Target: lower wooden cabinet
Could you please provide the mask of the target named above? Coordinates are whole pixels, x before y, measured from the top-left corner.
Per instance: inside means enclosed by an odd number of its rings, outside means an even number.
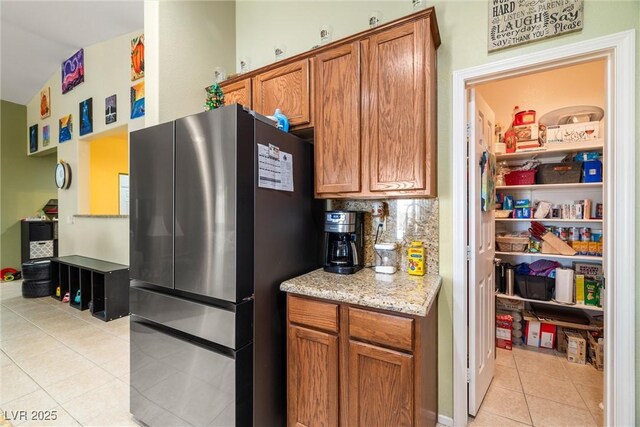
[[[348,403],[349,425],[356,426],[412,426],[414,421],[413,412],[414,405],[413,398],[413,356],[411,355],[355,341],[349,341],[349,376]]]
[[[288,362],[288,426],[325,426],[329,427],[338,425],[338,339],[337,335],[327,333],[296,326],[290,326],[288,330],[289,355]]]
[[[287,414],[289,426],[435,426],[437,417],[437,305],[434,305],[426,317],[415,317],[293,295],[287,295],[287,386]]]

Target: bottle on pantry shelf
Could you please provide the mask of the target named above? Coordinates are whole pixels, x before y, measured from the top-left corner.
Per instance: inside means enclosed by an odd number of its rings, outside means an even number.
[[[425,260],[425,250],[422,241],[413,241],[410,246],[408,250],[408,273],[411,275],[416,275],[421,276],[425,274],[424,262]]]

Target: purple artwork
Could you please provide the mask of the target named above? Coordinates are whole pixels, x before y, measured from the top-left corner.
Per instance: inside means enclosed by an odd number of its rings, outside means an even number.
[[[65,94],[84,81],[84,53],[82,48],[78,52],[62,63],[62,94]]]

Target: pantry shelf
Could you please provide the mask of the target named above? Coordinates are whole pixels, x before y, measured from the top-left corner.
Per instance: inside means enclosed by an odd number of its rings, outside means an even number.
[[[546,258],[568,259],[575,260],[602,262],[603,258],[599,256],[581,255],[571,255],[573,256],[556,254],[540,253],[516,252],[508,252],[496,251],[495,255],[521,256],[531,257]]]
[[[576,183],[554,184],[536,184],[526,185],[496,186],[496,190],[539,190],[546,189],[544,190],[567,189],[579,189],[600,188],[603,186],[602,182],[596,182],[594,183]]]
[[[569,153],[581,151],[601,151],[604,147],[604,139],[596,139],[598,140],[561,144],[550,144],[545,147],[538,150],[534,150],[522,152],[499,154],[495,155],[498,161],[507,160],[518,160],[534,158],[541,159],[555,157],[559,155]]]
[[[587,310],[603,312],[603,308],[601,307],[587,305],[581,304],[571,304],[571,305],[559,303],[554,301],[547,301],[531,299],[524,298],[517,295],[513,295],[511,296],[503,294],[496,293],[497,298],[529,302],[533,303],[537,303],[549,305],[560,306],[570,308]]]
[[[526,222],[537,221],[543,223],[600,223],[600,224],[604,221],[601,219],[566,219],[544,218],[541,219],[537,218],[495,218],[495,222],[512,222],[516,223],[521,222]]]

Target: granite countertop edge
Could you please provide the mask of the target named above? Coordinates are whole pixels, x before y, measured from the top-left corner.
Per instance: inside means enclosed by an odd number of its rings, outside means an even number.
[[[398,289],[393,295],[377,296],[377,294],[367,295],[366,291],[357,288],[367,287],[370,280],[371,286],[375,286],[375,279],[356,277],[358,285],[351,289],[347,288],[339,290],[332,288],[323,288],[316,283],[306,280],[307,276],[322,274],[315,271],[304,275],[284,281],[280,286],[281,291],[298,295],[313,297],[331,301],[347,303],[370,308],[374,308],[416,316],[425,317],[430,311],[437,298],[442,282],[442,277],[435,275],[427,275],[422,277],[425,288],[424,303],[420,304],[403,297],[402,289]],[[390,290],[394,291],[394,285],[388,285]],[[417,281],[416,276],[411,276],[412,279]],[[327,276],[329,283],[331,276]],[[330,275],[333,273],[324,273]]]

